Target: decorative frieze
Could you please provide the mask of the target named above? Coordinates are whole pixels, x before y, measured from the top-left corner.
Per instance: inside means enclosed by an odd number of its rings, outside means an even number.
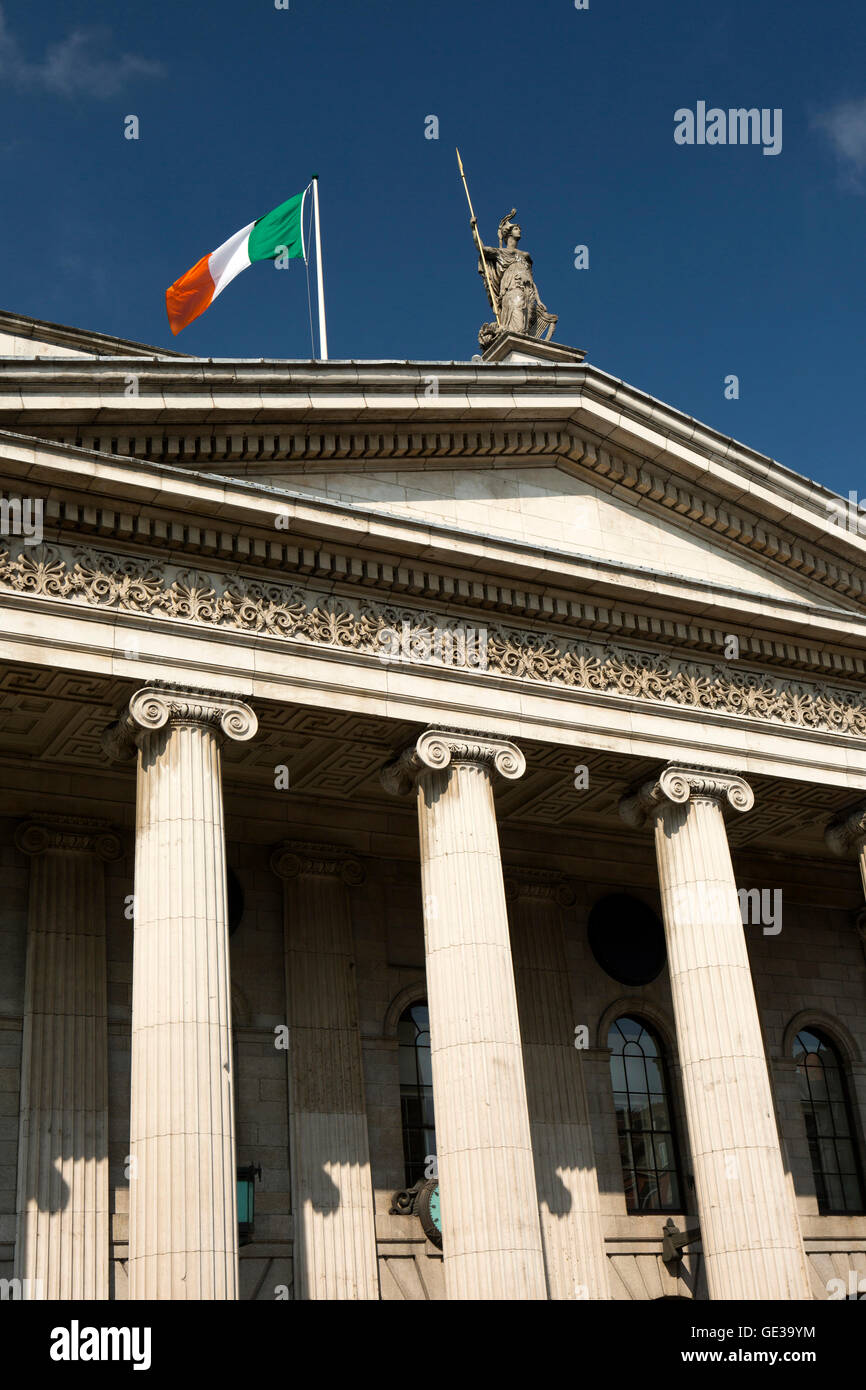
[[[406,622],[420,649],[429,649],[437,632],[459,632],[459,622],[431,611],[322,592],[302,586],[251,578],[237,573],[226,576],[164,564],[159,560],[87,549],[44,546],[0,553],[0,590],[75,604],[320,647],[338,648],[382,660],[391,633]],[[806,682],[747,668],[744,664],[686,661],[665,653],[612,642],[600,643],[564,637],[555,633],[493,624],[488,620],[485,671],[472,666],[472,681],[494,677],[545,684],[603,695],[853,736],[866,735],[866,703],[860,691],[822,682]]]
[[[165,562],[161,555],[126,555],[90,549],[80,535],[106,537],[122,544],[132,542],[197,558],[192,563],[231,565],[231,578],[236,580],[239,566],[272,573],[278,587],[289,575],[332,581],[346,586],[433,599],[446,605],[501,613],[562,628],[657,641],[682,650],[720,651],[727,639],[724,630],[645,612],[619,602],[581,602],[566,591],[499,584],[470,574],[462,576],[375,557],[332,549],[297,546],[252,530],[224,530],[157,516],[130,513],[48,497],[43,507],[51,561],[61,560],[60,572],[81,563],[86,590],[89,571],[95,570],[110,602],[114,597],[122,605],[127,592],[138,580],[171,586],[180,575],[191,577],[190,593],[184,594],[182,579],[177,597],[178,617],[190,606],[193,618],[227,587],[226,577]],[[854,679],[866,675],[866,661],[852,653],[778,639],[769,634],[743,632],[740,637],[740,659]],[[0,550],[0,585],[27,592],[34,581],[32,567],[25,565],[18,579],[13,556],[38,548],[12,544],[8,557]],[[430,651],[429,634],[419,633],[411,642],[412,648]],[[80,584],[63,585],[57,597],[74,597]],[[274,497],[275,515],[281,503]]]

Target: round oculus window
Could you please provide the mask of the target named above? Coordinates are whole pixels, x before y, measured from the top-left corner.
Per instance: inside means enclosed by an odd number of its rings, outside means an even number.
[[[588,921],[588,939],[595,960],[610,977],[623,985],[638,986],[649,984],[660,974],[666,959],[664,929],[656,913],[641,900],[631,895],[618,893],[604,896],[591,909]]]

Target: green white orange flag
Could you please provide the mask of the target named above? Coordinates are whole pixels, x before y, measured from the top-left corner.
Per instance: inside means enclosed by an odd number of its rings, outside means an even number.
[[[280,205],[265,216],[241,229],[215,250],[207,254],[166,290],[166,304],[169,322],[174,336],[208,308],[213,301],[238,274],[254,262],[282,257],[307,259],[301,223],[306,190]]]

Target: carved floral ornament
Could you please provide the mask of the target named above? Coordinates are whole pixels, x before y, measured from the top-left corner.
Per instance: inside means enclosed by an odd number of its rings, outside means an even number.
[[[224,576],[178,568],[148,558],[45,545],[21,550],[20,555],[0,550],[0,590],[145,617],[210,627],[309,646],[335,648],[383,660],[383,637],[408,624],[411,650],[430,653],[444,630],[452,635],[453,672],[467,674],[476,682],[492,677],[550,686],[857,737],[866,736],[866,705],[859,691],[815,681],[794,680],[732,664],[681,660],[666,654],[615,643],[572,639],[550,632],[492,624],[486,631],[483,668],[478,669],[478,641],[460,643],[466,628],[456,619],[424,609],[318,593],[299,586],[236,575]],[[410,665],[430,664],[422,657],[410,657]]]
[[[509,780],[519,779],[526,769],[525,756],[515,744],[493,737],[480,736],[444,730],[428,730],[420,736],[416,743],[383,769],[380,776],[384,789],[393,795],[406,795],[411,791],[419,774],[428,771],[443,771],[451,765],[470,764],[479,765],[497,773]]]

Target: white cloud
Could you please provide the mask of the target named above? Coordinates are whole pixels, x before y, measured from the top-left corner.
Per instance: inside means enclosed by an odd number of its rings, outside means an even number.
[[[25,58],[15,37],[10,33],[0,5],[0,79],[24,87],[31,87],[66,97],[84,96],[109,97],[122,90],[131,79],[162,76],[163,68],[159,63],[128,53],[116,55],[111,52],[111,32],[103,27],[76,29],[55,44],[49,45],[42,60],[31,62]]]
[[[859,186],[861,178],[866,172],[866,97],[860,99],[844,102],[814,117],[813,125],[822,131],[828,139],[845,173]]]

